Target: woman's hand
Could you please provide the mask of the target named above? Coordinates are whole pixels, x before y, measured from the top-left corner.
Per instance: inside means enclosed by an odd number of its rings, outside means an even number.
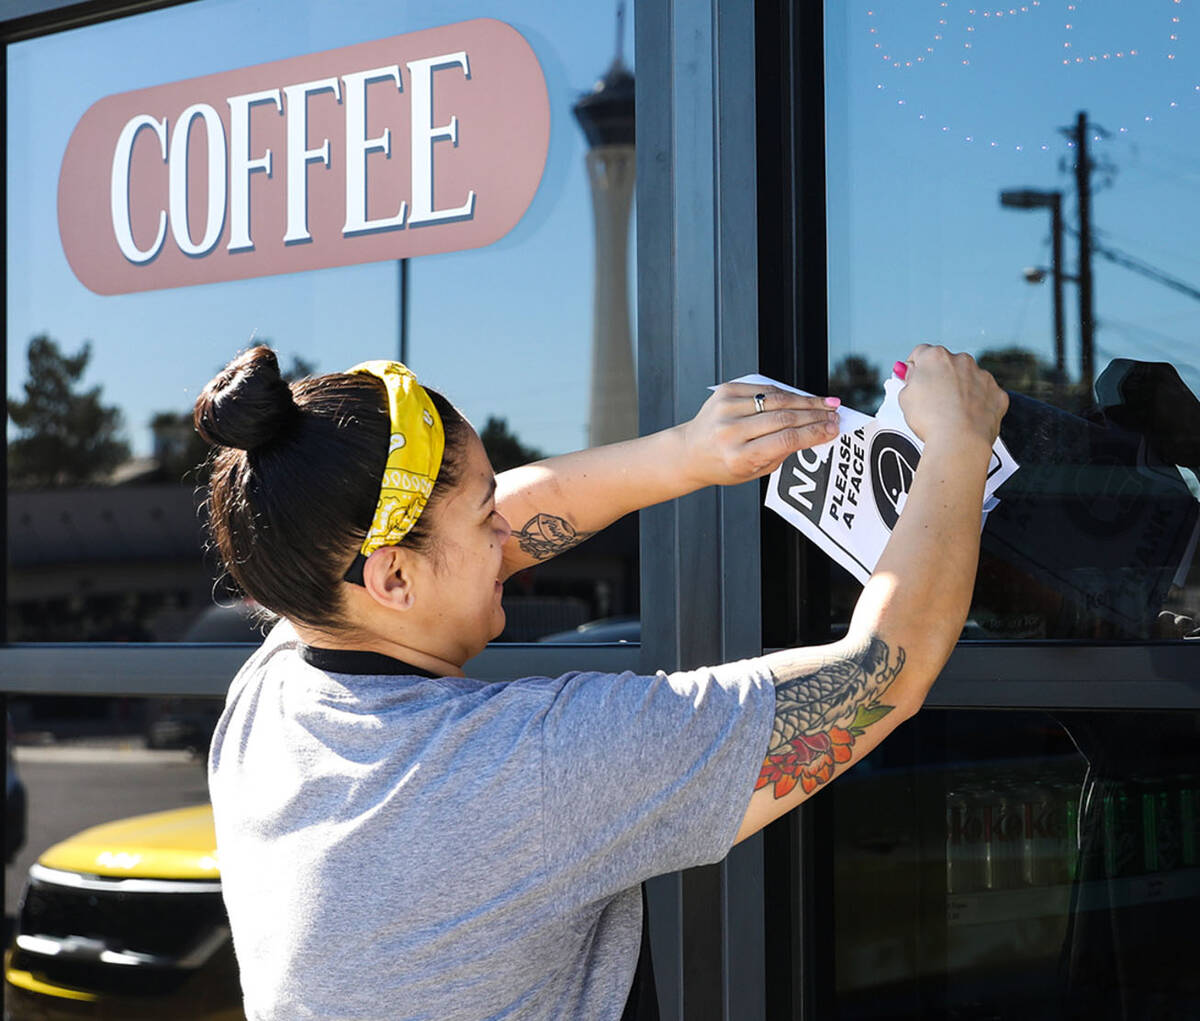
[[[760,477],[774,470],[790,453],[830,441],[837,436],[839,399],[802,396],[772,387],[741,383],[728,383],[717,387],[693,419],[679,426],[684,443],[685,471],[697,488],[709,485],[729,485]],[[756,394],[762,395],[763,411],[757,409]]]
[[[942,346],[917,345],[907,360],[908,370],[899,400],[908,424],[926,444],[951,439],[981,440],[990,449],[999,434],[1000,423],[1008,407],[1008,395],[998,386],[990,373],[980,368],[971,356],[965,353],[953,354]]]

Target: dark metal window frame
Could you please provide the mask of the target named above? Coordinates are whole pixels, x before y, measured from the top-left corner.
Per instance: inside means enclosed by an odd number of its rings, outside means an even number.
[[[759,329],[753,0],[640,0],[636,20],[638,123],[639,410],[644,431],[671,425],[694,412],[706,396],[705,387],[757,368]],[[762,650],[758,487],[703,491],[643,513],[641,557],[644,664],[670,669],[754,655]],[[766,982],[762,836],[740,843],[722,863],[660,878],[649,885],[656,978],[664,1021],[764,1018]]]

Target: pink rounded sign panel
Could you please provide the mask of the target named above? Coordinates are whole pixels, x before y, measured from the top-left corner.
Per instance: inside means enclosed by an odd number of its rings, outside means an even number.
[[[88,108],[71,136],[61,167],[58,195],[59,230],[66,256],[78,279],[97,294],[119,294],[463,250],[491,244],[513,229],[532,201],[545,167],[551,118],[544,76],[531,47],[515,29],[494,19],[479,19],[106,97]]]

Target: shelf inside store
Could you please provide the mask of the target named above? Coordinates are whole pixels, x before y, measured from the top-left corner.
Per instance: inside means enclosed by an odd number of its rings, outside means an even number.
[[[946,915],[948,927],[1004,924],[1032,918],[1063,915],[1071,908],[1074,884],[1067,883],[1050,886],[1020,888],[946,895]],[[1187,868],[1170,871],[1093,880],[1077,884],[1075,910],[1080,911],[1129,907],[1156,902],[1183,900],[1200,897],[1200,868]]]

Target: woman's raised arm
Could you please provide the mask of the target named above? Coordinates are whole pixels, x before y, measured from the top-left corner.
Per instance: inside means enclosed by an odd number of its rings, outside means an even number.
[[[967,615],[978,561],[984,484],[992,449],[1009,397],[969,356],[923,345],[913,352],[901,403],[907,420],[925,444],[905,506],[874,572],[859,597],[846,639],[825,647],[781,651],[764,657],[776,683],[775,721],[765,760],[737,839],[743,839],[793,807],[864,756],[919,709],[959,637]]]
[[[624,515],[708,486],[740,483],[770,473],[789,453],[831,440],[837,433],[836,398],[805,397],[778,389],[747,384],[726,384],[719,386],[693,419],[676,427],[636,439],[551,458],[502,473],[497,479],[497,506],[514,530],[505,548],[503,577],[569,550]],[[762,395],[760,412],[755,395]]]

